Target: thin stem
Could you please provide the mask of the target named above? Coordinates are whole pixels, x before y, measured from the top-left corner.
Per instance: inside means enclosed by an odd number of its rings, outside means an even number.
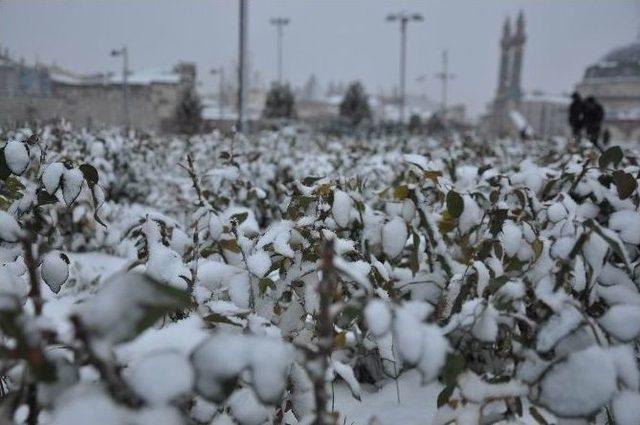
[[[328,398],[326,390],[325,381],[326,372],[329,366],[329,359],[331,355],[333,347],[334,328],[331,310],[336,284],[336,271],[334,267],[334,258],[333,239],[325,242],[322,253],[322,260],[320,268],[322,272],[322,278],[319,284],[319,312],[317,326],[318,337],[317,338],[317,351],[313,357],[314,366],[311,370],[315,397],[316,414],[314,425],[328,425],[326,409]]]
[[[40,283],[37,274],[38,265],[33,252],[33,240],[30,236],[22,240],[25,265],[26,265],[28,271],[30,284],[30,290],[28,294],[29,298],[32,300],[34,307],[35,315],[40,316],[42,312],[43,301],[40,290]]]

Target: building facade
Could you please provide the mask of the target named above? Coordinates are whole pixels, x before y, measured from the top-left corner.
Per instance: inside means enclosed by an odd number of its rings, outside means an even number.
[[[15,61],[5,52],[0,57],[0,124],[9,125],[22,125],[28,123],[65,119],[80,127],[93,127],[103,125],[124,125],[127,121],[124,104],[123,75],[105,74],[83,75],[70,72],[57,66],[27,65],[22,61]],[[171,130],[176,109],[185,90],[195,87],[196,72],[195,65],[188,63],[180,63],[171,70],[163,71],[129,72],[128,76],[127,95],[129,118],[132,127],[159,132]]]
[[[576,89],[583,97],[594,96],[602,103],[605,111],[605,118],[604,127],[609,129],[613,139],[626,140],[640,140],[640,42],[635,42],[628,45],[612,50],[599,61],[586,69],[583,80],[576,85]]]

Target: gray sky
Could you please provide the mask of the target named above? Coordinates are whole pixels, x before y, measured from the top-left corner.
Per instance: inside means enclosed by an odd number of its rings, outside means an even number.
[[[472,113],[479,113],[493,96],[497,79],[498,41],[503,20],[509,15],[513,16],[522,8],[526,12],[528,40],[525,52],[523,84],[525,90],[540,89],[553,94],[569,91],[582,76],[584,69],[612,48],[636,40],[640,24],[640,6],[637,0],[259,0],[250,1],[250,50],[253,68],[258,69],[267,81],[276,75],[276,31],[268,22],[272,16],[283,15],[291,18],[291,23],[285,30],[285,76],[294,84],[302,84],[313,71],[324,85],[330,81],[361,79],[370,91],[392,87],[398,81],[399,25],[385,22],[385,15],[395,11],[422,12],[425,22],[409,24],[407,83],[412,92],[425,92],[432,98],[439,98],[440,85],[433,75],[440,70],[441,49],[449,48],[450,68],[457,76],[450,89],[450,100],[468,104]],[[196,61],[200,75],[213,66],[225,65],[229,71],[236,59],[237,39],[237,0],[0,0],[0,44],[28,61],[56,62],[72,70],[90,72],[119,69],[120,63],[108,54],[113,47],[128,44],[133,68],[169,67],[179,60]],[[427,74],[426,83],[415,82],[417,76]],[[203,81],[214,89],[215,80],[209,77]]]

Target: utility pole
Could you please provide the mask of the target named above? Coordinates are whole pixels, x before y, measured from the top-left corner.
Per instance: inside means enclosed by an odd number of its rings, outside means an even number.
[[[123,76],[122,80],[123,94],[123,106],[124,124],[126,129],[130,129],[130,115],[129,108],[128,87],[129,63],[128,47],[126,45],[118,49],[113,49],[111,52],[111,56],[116,57],[122,56],[123,60]]]
[[[223,120],[224,118],[224,106],[226,98],[224,86],[225,82],[224,77],[224,70],[225,69],[222,67],[211,69],[211,75],[217,75],[219,79],[218,98],[218,102],[220,119]]]
[[[239,0],[239,44],[238,77],[238,111],[237,128],[238,132],[242,133],[246,131],[246,113],[247,91],[247,56],[248,18],[248,0]]]
[[[448,51],[443,49],[442,56],[442,72],[436,74],[436,77],[441,80],[442,86],[441,98],[442,118],[445,122],[446,120],[447,111],[448,105],[448,85],[449,81],[455,78],[454,74],[449,73],[448,62]]]
[[[284,17],[277,17],[270,20],[272,25],[276,26],[277,32],[277,82],[281,85],[283,81],[282,79],[283,59],[283,49],[282,45],[283,35],[283,30],[284,26],[288,25],[291,19]]]
[[[400,21],[401,44],[400,55],[400,114],[400,122],[405,123],[406,89],[405,81],[406,79],[406,40],[407,26],[409,21],[423,21],[424,19],[422,15],[418,13],[408,14],[403,12],[401,13],[391,14],[387,16],[386,21],[391,22]]]

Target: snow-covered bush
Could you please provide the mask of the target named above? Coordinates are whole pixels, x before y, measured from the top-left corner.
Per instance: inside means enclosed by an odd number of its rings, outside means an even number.
[[[600,154],[585,148],[478,141],[455,136],[446,140],[333,138],[288,130],[249,137],[194,136],[188,140],[106,130],[90,133],[58,125],[37,132],[5,132],[0,160],[0,422],[38,424],[184,424],[341,423],[346,419],[331,410],[335,382],[343,382],[356,400],[415,369],[425,385],[437,385],[437,408],[423,423],[491,423],[503,420],[550,423],[566,418],[590,421],[600,416],[622,424],[636,423],[640,398],[636,346],[640,328],[639,258],[640,232],[637,151],[616,146]]]

